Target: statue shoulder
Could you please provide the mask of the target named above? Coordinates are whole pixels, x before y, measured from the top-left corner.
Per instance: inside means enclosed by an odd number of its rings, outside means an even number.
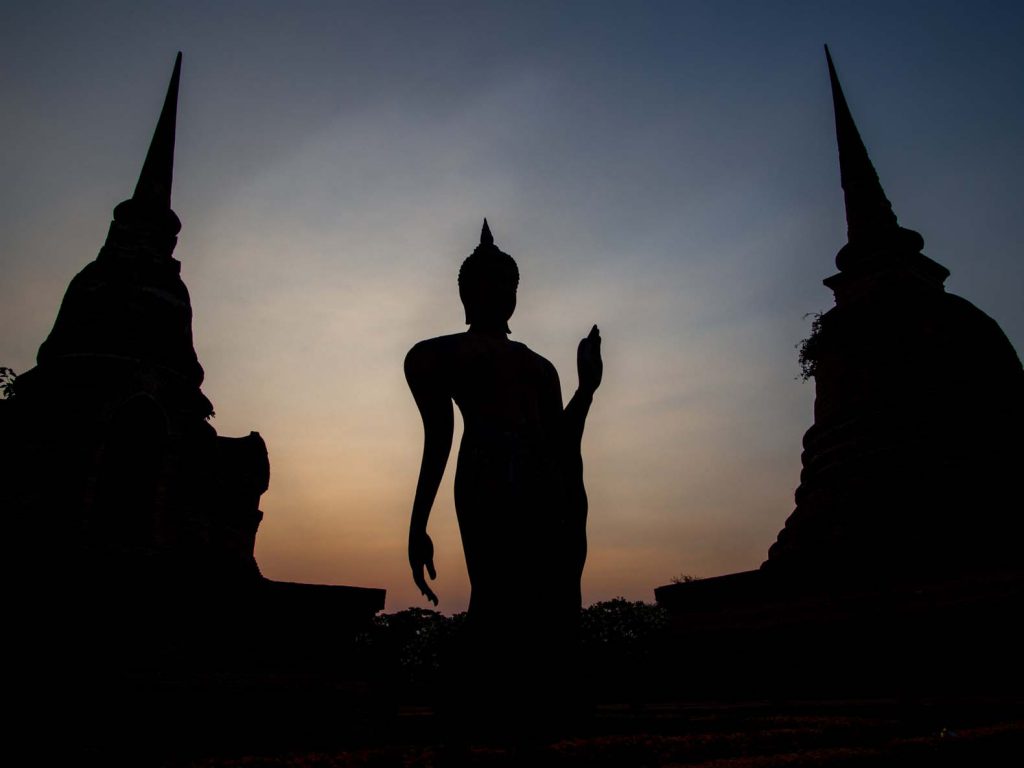
[[[410,381],[431,378],[438,374],[447,367],[455,353],[460,337],[465,334],[453,334],[424,340],[417,343],[410,349],[405,358],[404,365],[406,376]]]
[[[512,344],[514,344],[522,355],[529,360],[531,364],[543,378],[552,378],[557,382],[558,376],[555,366],[548,360],[522,343],[513,341]]]

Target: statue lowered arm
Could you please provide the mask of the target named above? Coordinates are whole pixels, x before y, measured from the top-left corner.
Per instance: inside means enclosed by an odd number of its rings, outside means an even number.
[[[424,429],[424,448],[410,522],[408,553],[414,581],[424,596],[434,604],[438,605],[438,598],[426,583],[424,568],[432,581],[437,578],[433,560],[433,544],[426,530],[428,518],[451,450],[454,422],[452,401],[448,393],[439,384],[434,356],[429,349],[420,344],[411,350],[405,359],[405,374],[423,421]]]

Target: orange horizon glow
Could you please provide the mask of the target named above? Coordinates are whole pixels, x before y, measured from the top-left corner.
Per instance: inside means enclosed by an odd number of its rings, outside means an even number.
[[[114,206],[131,194],[156,121],[176,51],[184,50],[172,203],[183,224],[176,252],[193,305],[193,336],[220,435],[263,434],[272,471],[256,545],[256,561],[268,579],[385,588],[388,611],[430,606],[414,587],[406,558],[407,527],[423,442],[420,418],[404,380],[402,359],[416,341],[465,329],[455,276],[487,217],[498,245],[517,260],[522,276],[511,336],[555,363],[566,400],[575,388],[575,345],[595,322],[602,330],[605,373],[582,444],[590,511],[584,604],[619,596],[652,602],[654,589],[685,573],[706,577],[759,567],[794,505],[803,432],[812,424],[814,384],[800,381],[795,345],[810,332],[807,314],[829,309],[833,296],[822,285],[846,236],[829,85],[821,44],[828,40],[861,133],[901,223],[924,234],[927,255],[952,270],[947,287],[993,316],[1019,350],[1024,342],[1024,263],[1019,254],[1022,99],[1024,13],[1020,4],[916,8],[888,3],[816,4],[786,9],[764,4],[582,4],[571,13],[546,4],[287,3],[131,5],[116,0],[102,7],[14,4],[0,27],[0,142],[5,148],[0,188],[0,365],[26,372],[52,325],[67,284],[100,250]],[[469,587],[451,498],[458,434],[431,518],[442,612],[465,610]]]

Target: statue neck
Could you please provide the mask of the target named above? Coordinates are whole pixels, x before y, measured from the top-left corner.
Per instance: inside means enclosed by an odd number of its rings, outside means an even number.
[[[502,322],[477,322],[471,324],[468,332],[472,333],[504,340],[510,332],[506,323]]]

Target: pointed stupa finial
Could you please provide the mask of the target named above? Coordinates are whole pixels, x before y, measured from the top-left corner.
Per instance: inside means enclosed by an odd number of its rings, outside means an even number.
[[[876,241],[898,229],[897,219],[881,185],[853,119],[838,79],[829,49],[826,44],[825,51],[832,91],[842,187],[844,191],[848,229],[848,240],[852,243],[862,241]]]
[[[480,245],[494,245],[494,239],[488,224],[486,216],[483,221],[480,239]]]
[[[920,234],[900,226],[881,185],[853,119],[837,76],[829,48],[824,45],[832,92],[842,186],[844,193],[849,242],[837,254],[836,263],[841,272],[860,269],[864,265],[889,254],[900,253],[912,256],[930,278],[934,278],[940,284],[949,274],[948,270],[919,253],[925,244]]]
[[[177,105],[182,54],[178,51],[172,74],[161,113],[141,172],[132,199],[137,203],[155,209],[170,209],[173,172]]]

